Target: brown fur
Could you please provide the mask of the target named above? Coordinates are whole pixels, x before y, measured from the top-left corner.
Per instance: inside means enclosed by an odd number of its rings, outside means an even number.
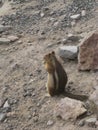
[[[44,56],[44,60],[45,68],[48,73],[48,80],[47,84],[48,90],[50,95],[52,96],[56,94],[60,94],[64,92],[65,91],[65,87],[67,83],[68,80],[67,75],[64,69],[60,63],[57,59],[55,55],[55,52],[50,52],[52,53],[47,54]],[[51,77],[52,76],[53,76],[53,80],[54,82],[51,82]],[[51,84],[50,86],[50,81],[51,83]]]
[[[56,57],[55,54],[55,52],[53,52],[46,54],[44,57],[44,62],[45,68],[48,73],[47,87],[48,89],[49,94],[52,96],[60,94],[64,94],[66,96],[70,98],[72,98],[83,101],[89,98],[87,97],[89,96],[83,95],[75,95],[71,93],[65,91],[65,87],[67,83],[68,79],[67,75],[63,67]]]

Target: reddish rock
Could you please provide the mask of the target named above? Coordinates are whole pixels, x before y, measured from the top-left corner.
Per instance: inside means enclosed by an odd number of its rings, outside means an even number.
[[[98,32],[93,33],[90,37],[89,37],[84,40],[80,45],[79,48],[78,63],[78,69],[81,70],[97,70],[98,68]]]

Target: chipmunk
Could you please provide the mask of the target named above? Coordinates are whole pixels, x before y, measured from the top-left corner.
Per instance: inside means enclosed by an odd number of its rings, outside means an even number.
[[[52,52],[45,55],[43,59],[44,59],[44,66],[46,70],[48,73],[48,78],[46,86],[47,86],[48,92],[50,95],[51,96],[62,94],[63,94],[67,97],[72,98],[83,101],[84,100],[85,100],[89,97],[85,95],[75,95],[71,93],[65,91],[65,87],[68,81],[67,73],[65,71],[63,67],[57,58],[54,51],[52,51]]]

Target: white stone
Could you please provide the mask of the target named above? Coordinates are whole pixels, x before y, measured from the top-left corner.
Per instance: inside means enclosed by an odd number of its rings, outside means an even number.
[[[82,10],[81,15],[83,18],[86,14],[86,10]]]
[[[83,114],[87,111],[84,107],[84,103],[78,100],[72,99],[65,97],[67,98],[61,99],[62,100],[58,103],[57,104],[55,108],[54,113],[54,114],[56,117],[60,117],[64,120],[66,120],[66,121],[71,119],[72,120],[76,120],[76,118]]]
[[[70,16],[71,19],[76,20],[80,18],[80,14],[78,14]]]
[[[53,125],[53,121],[51,120],[50,119],[47,123],[47,126],[49,126]]]
[[[42,12],[40,14],[41,17],[44,17],[45,14]]]
[[[78,47],[76,46],[61,46],[58,50],[58,54],[63,60],[67,60],[68,59],[73,60],[77,58],[78,52]]]
[[[59,22],[58,21],[54,23],[55,28],[57,25],[58,27]]]
[[[8,102],[9,101],[6,101],[3,106],[3,108],[10,108],[10,106]]]
[[[19,44],[22,44],[22,41],[20,40],[16,42]]]

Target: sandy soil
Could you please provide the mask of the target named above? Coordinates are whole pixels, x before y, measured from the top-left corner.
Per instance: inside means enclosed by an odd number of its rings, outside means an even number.
[[[92,128],[85,126],[81,127],[77,125],[79,123],[73,124],[75,123],[69,121],[67,122],[60,120],[56,119],[53,115],[54,108],[56,104],[62,97],[55,97],[51,98],[46,96],[47,92],[45,86],[47,78],[47,74],[44,68],[43,63],[43,58],[44,54],[48,53],[49,51],[54,50],[57,52],[58,47],[63,45],[57,43],[66,37],[68,33],[72,33],[86,37],[88,33],[92,31],[97,30],[98,26],[98,7],[95,7],[92,11],[93,17],[86,21],[82,19],[78,21],[75,27],[67,28],[63,30],[59,28],[55,29],[55,27],[51,30],[53,24],[51,21],[51,16],[47,15],[53,11],[62,10],[72,1],[66,1],[66,6],[63,2],[63,0],[59,1],[60,0],[55,0],[47,4],[48,5],[41,6],[41,3],[37,0],[28,0],[28,2],[24,2],[19,4],[11,4],[6,6],[6,2],[0,9],[0,16],[3,15],[1,18],[8,14],[8,10],[10,8],[9,15],[13,15],[19,11],[26,15],[24,16],[33,15],[35,16],[42,11],[43,6],[49,8],[49,13],[48,10],[46,14],[43,18],[39,18],[34,21],[31,18],[31,22],[27,17],[26,21],[21,19],[22,15],[21,15],[12,21],[10,23],[10,19],[4,24],[11,25],[12,29],[7,31],[0,34],[1,37],[6,37],[9,35],[16,35],[20,37],[19,40],[23,42],[21,44],[17,41],[11,44],[7,45],[0,45],[0,100],[5,101],[7,98],[11,104],[11,111],[12,115],[8,116],[4,122],[0,123],[0,130],[58,130],[97,130],[98,128]],[[72,61],[64,63],[63,64],[69,78],[69,81],[68,81],[72,88],[71,89],[76,92],[85,94],[89,94],[93,91],[93,87],[98,85],[98,72],[91,71],[87,72],[79,72],[77,69],[77,61]],[[54,17],[54,23],[60,21],[65,15],[58,16]],[[53,120],[53,124],[50,126],[46,125],[49,120]],[[24,25],[21,25],[21,20],[24,21]],[[76,45],[80,43],[78,43],[71,43]],[[46,34],[43,34],[43,30],[44,32]],[[2,21],[5,19],[1,20]]]

